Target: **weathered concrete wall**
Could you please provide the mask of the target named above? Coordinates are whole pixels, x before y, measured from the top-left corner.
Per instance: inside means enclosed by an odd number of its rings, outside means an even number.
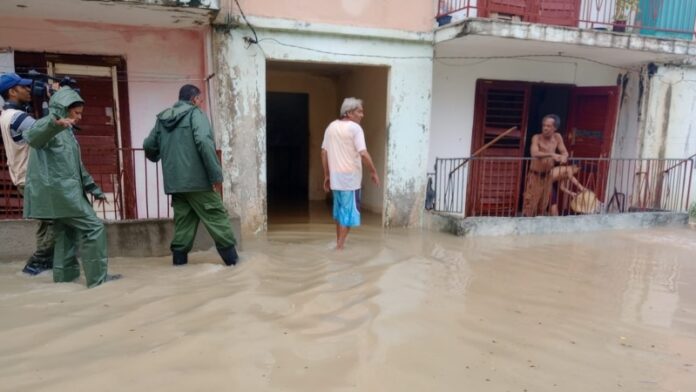
[[[142,257],[165,256],[170,254],[169,245],[173,236],[173,221],[169,219],[152,219],[148,220],[141,220],[110,222],[105,223],[107,234],[107,247],[109,257]],[[35,251],[35,233],[38,226],[37,221],[29,220],[0,220],[0,243],[7,244],[12,244],[12,246],[3,246],[0,252],[0,262],[25,260]],[[207,250],[214,247],[214,243],[202,224],[198,230],[193,250]],[[232,217],[231,221],[238,243],[238,248],[241,248],[240,222],[238,217]]]
[[[266,229],[266,189],[265,124],[266,60],[274,60],[383,66],[390,68],[388,84],[388,108],[389,138],[387,142],[387,166],[385,179],[384,224],[388,226],[415,226],[421,223],[424,192],[430,117],[430,95],[432,80],[432,47],[429,39],[418,36],[400,35],[383,38],[363,35],[359,28],[349,33],[342,30],[318,31],[315,25],[310,32],[296,29],[290,31],[272,21],[256,25],[258,36],[264,38],[259,45],[247,45],[245,38],[253,35],[247,28],[238,28],[216,34],[214,47],[218,79],[218,123],[220,127],[224,169],[227,175],[224,186],[225,203],[228,208],[241,216],[243,231],[253,233]]]
[[[651,65],[643,68],[640,74],[639,105],[640,110],[638,123],[637,140],[631,140],[626,144],[637,151],[637,156],[643,158],[685,158],[696,154],[696,89],[696,68],[685,65],[680,66],[672,65]],[[688,203],[696,202],[696,181],[692,180]]]
[[[447,232],[459,236],[497,236],[572,233],[607,230],[620,230],[656,227],[677,227],[686,226],[688,222],[688,215],[684,213],[639,213],[596,215],[585,215],[558,217],[510,218],[468,217],[464,218],[428,213],[427,226],[431,230]]]

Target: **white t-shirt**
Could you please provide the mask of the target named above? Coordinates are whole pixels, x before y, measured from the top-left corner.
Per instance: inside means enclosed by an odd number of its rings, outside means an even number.
[[[326,129],[322,145],[322,149],[327,151],[329,171],[330,175],[330,184],[332,190],[356,190],[361,188],[362,176],[362,165],[360,153],[366,150],[365,138],[363,130],[359,124],[349,120],[334,120]]]

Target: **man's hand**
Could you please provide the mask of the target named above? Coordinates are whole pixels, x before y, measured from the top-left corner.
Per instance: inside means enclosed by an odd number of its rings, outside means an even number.
[[[324,191],[328,193],[329,192],[331,191],[330,184],[330,178],[329,176],[325,176],[324,178],[323,187]]]
[[[564,163],[568,162],[567,161],[567,157],[563,155],[554,153],[553,156],[552,156],[555,162]]]
[[[221,182],[219,183],[213,183],[213,190],[217,193],[223,194],[222,193],[222,184]]]
[[[378,175],[377,172],[372,172],[371,174],[371,178],[374,184],[379,187],[380,185],[380,180]]]

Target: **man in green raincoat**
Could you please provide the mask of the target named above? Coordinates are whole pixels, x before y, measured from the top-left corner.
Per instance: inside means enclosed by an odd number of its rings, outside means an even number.
[[[109,280],[116,279],[121,275],[107,275],[106,235],[103,223],[96,215],[87,197],[87,191],[103,203],[104,196],[101,190],[94,182],[82,163],[79,146],[73,132],[73,126],[81,119],[84,102],[78,93],[69,87],[61,87],[51,98],[49,104],[49,114],[34,123],[24,136],[30,146],[25,192],[24,217],[36,219],[53,219],[55,240],[53,277],[55,282],[72,282],[80,276],[80,268],[76,254],[76,246],[80,244],[80,254],[88,288],[94,287]]]
[[[175,233],[170,247],[174,265],[183,265],[187,263],[187,256],[192,247],[199,222],[201,220],[215,243],[218,252],[225,264],[229,266],[236,264],[238,257],[235,246],[236,242],[228,215],[223,205],[220,195],[214,191],[214,184],[221,183],[223,179],[221,166],[218,160],[211,127],[207,117],[198,107],[202,102],[201,91],[194,85],[184,85],[179,91],[179,101],[173,106],[158,114],[155,126],[144,142],[143,146],[147,158],[154,162],[162,160],[165,193],[171,194],[174,213]]]

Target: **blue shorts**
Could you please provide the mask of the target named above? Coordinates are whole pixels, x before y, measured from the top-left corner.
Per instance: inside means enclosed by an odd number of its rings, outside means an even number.
[[[346,227],[354,227],[360,225],[360,189],[352,191],[333,190],[333,217],[339,225]]]

